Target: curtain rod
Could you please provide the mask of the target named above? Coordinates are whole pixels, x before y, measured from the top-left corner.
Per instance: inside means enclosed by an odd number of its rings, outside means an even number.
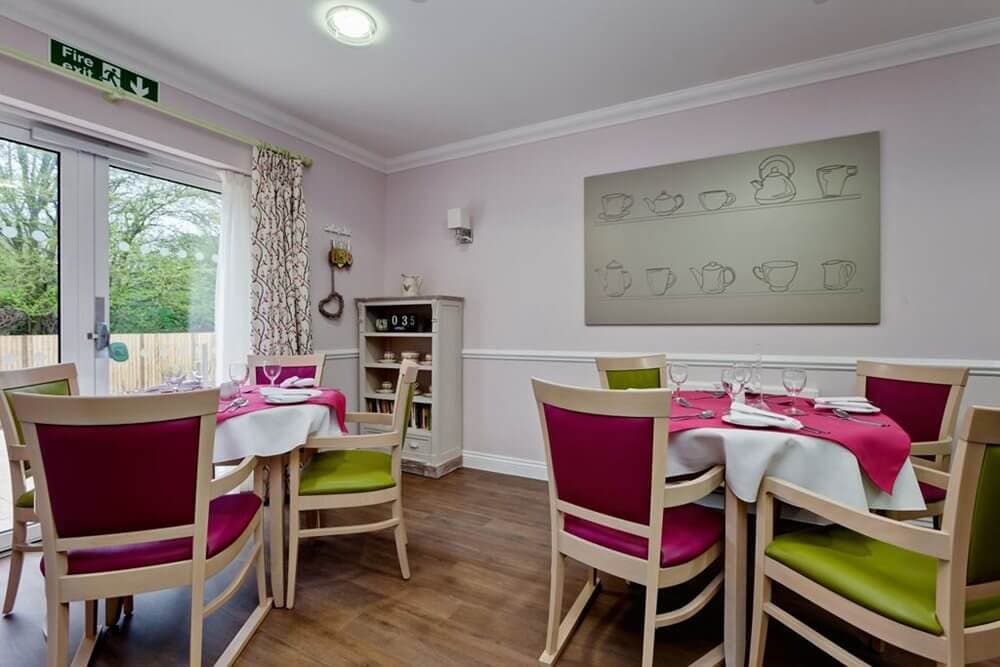
[[[74,71],[58,67],[28,53],[0,46],[0,54],[22,63],[56,74],[98,90],[102,92],[104,98],[113,104],[124,100],[144,107],[193,126],[250,146],[266,148],[290,158],[300,161],[306,167],[310,167],[313,162],[311,157],[251,137],[216,124],[158,104],[128,92],[82,75]]]

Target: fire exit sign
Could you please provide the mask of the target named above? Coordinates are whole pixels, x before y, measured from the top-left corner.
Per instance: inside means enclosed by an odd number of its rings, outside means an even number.
[[[54,39],[50,39],[50,63],[77,73],[153,102],[159,102],[159,83],[154,80]]]

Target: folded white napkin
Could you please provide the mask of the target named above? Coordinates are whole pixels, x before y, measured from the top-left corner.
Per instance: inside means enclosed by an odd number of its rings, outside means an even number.
[[[858,396],[848,396],[844,397],[818,397],[814,399],[815,404],[828,403],[857,403],[870,404],[870,401],[866,397]]]
[[[757,408],[741,403],[733,403],[730,408],[730,412],[734,414],[738,417],[745,416],[783,428],[794,430],[800,430],[804,425],[798,420],[788,416]]]
[[[315,397],[319,396],[323,393],[317,390],[304,388],[289,388],[265,386],[259,389],[260,394],[266,397],[275,396],[304,396]]]
[[[287,388],[293,386],[293,384],[299,380],[298,376],[292,376],[288,378],[279,383],[279,387],[283,388]]]
[[[282,388],[296,387],[297,388],[306,388],[315,386],[316,382],[314,378],[300,378],[297,376],[291,376],[280,383],[279,386]]]

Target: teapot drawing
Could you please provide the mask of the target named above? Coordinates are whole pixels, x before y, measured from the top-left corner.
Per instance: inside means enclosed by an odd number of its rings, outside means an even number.
[[[772,204],[790,201],[796,196],[796,189],[791,179],[795,171],[794,161],[783,155],[773,155],[763,159],[758,168],[760,179],[749,181],[755,190],[755,200],[761,204]]]
[[[671,195],[664,189],[654,200],[647,197],[644,200],[652,213],[659,216],[665,216],[670,215],[679,209],[684,205],[684,198],[682,194]]]
[[[632,280],[630,272],[624,269],[623,265],[616,260],[612,260],[605,267],[595,269],[595,272],[601,274],[603,285],[603,289],[606,295],[612,297],[620,297],[632,286]]]
[[[719,294],[724,292],[735,280],[735,273],[732,267],[723,265],[717,262],[713,261],[706,264],[699,269],[690,266],[690,270],[696,281],[701,291],[708,294]]]

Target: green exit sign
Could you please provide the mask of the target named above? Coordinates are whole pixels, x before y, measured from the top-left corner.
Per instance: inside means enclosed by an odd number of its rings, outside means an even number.
[[[50,63],[77,73],[153,102],[159,102],[159,83],[154,80],[54,39],[50,39]]]

